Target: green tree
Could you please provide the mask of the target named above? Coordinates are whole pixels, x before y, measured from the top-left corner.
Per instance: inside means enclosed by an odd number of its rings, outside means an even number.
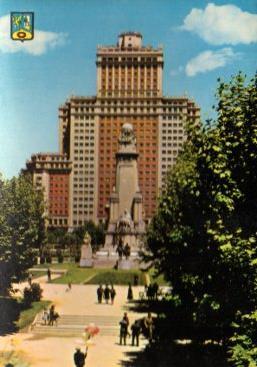
[[[30,177],[21,175],[17,178],[13,178],[10,180],[0,180],[0,294],[7,294],[12,288],[12,283],[22,281],[27,275],[25,271],[35,263],[35,258],[37,251],[41,247],[45,240],[44,218],[43,216],[44,210],[43,197],[42,192],[34,189]]]
[[[257,223],[257,83],[257,75],[247,86],[243,74],[239,74],[228,83],[220,82],[217,93],[218,102],[217,111],[217,121],[198,127],[189,123],[187,143],[175,166],[169,174],[166,188],[161,196],[158,211],[148,231],[147,242],[156,266],[171,282],[175,294],[179,296],[188,322],[195,326],[208,328],[207,334],[212,332],[214,337],[226,339],[231,332],[230,325],[239,311],[245,315],[255,309],[257,300],[256,284],[257,274],[257,249],[256,245]]]

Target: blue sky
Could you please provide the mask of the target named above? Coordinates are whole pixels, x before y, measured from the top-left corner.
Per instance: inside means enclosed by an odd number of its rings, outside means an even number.
[[[165,58],[163,91],[165,95],[182,95],[186,93],[201,106],[203,120],[212,115],[212,106],[215,102],[214,96],[218,76],[227,80],[240,70],[252,77],[256,71],[257,49],[257,0],[219,1],[212,2],[197,0],[49,0],[34,1],[18,0],[12,1],[0,0],[0,171],[8,178],[18,173],[32,153],[43,151],[58,151],[58,106],[64,102],[69,95],[95,95],[96,87],[96,75],[95,58],[97,45],[116,44],[118,34],[127,30],[140,31],[143,35],[143,42],[154,46],[163,45]],[[35,40],[23,43],[9,40],[9,11],[35,11]]]

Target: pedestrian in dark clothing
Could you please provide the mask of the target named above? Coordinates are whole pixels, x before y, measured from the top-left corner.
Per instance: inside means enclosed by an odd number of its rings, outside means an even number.
[[[116,295],[116,292],[113,286],[112,284],[110,292],[111,300],[111,304],[114,304],[114,299]]]
[[[104,291],[104,296],[106,304],[108,304],[110,297],[110,287],[109,289],[108,285],[106,285]]]
[[[156,301],[158,297],[159,286],[156,281],[152,286],[152,289],[153,297]]]
[[[85,361],[87,354],[87,349],[85,353],[81,352],[80,348],[76,348],[76,352],[74,354],[74,362],[76,367],[81,367],[85,366]]]
[[[127,243],[125,246],[124,250],[124,254],[127,261],[130,256],[130,252],[131,252],[129,244]]]
[[[55,306],[53,305],[52,304],[49,310],[49,325],[53,326],[55,311]]]
[[[51,271],[48,267],[47,272],[48,282],[51,282]]]
[[[117,247],[116,251],[118,254],[119,260],[122,260],[123,253],[124,251],[122,242],[119,242],[118,246]]]
[[[132,346],[134,346],[134,343],[136,339],[136,345],[139,346],[139,336],[141,331],[141,327],[140,322],[141,321],[137,320],[131,325],[132,337]]]
[[[133,293],[131,285],[131,283],[129,283],[128,293],[127,296],[127,300],[129,301],[133,300]]]
[[[100,285],[97,289],[97,293],[98,303],[102,304],[100,303],[102,303],[103,291],[102,285]]]
[[[120,345],[122,345],[122,341],[125,346],[126,344],[126,340],[128,333],[129,320],[127,314],[128,313],[124,313],[123,319],[121,320],[119,324],[120,324]]]
[[[153,300],[154,298],[154,288],[153,284],[149,284],[147,291],[147,294],[148,300]]]

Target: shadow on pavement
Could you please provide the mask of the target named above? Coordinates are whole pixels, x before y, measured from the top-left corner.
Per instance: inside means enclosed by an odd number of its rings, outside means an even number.
[[[146,347],[144,351],[134,351],[126,352],[126,356],[129,357],[129,361],[121,361],[120,366],[125,367],[228,367],[229,365],[226,360],[226,356],[221,347],[216,345],[209,345],[201,346],[189,344],[177,344],[173,342],[167,345],[154,344]]]
[[[126,305],[126,312],[132,311],[137,312],[140,320],[140,313],[145,313],[150,312],[159,316],[166,315],[166,317],[154,317],[154,322],[155,326],[154,331],[154,336],[155,342],[147,345],[145,349],[140,351],[132,351],[126,352],[127,361],[120,361],[120,366],[125,367],[228,367],[227,356],[221,345],[217,343],[192,343],[191,340],[196,340],[197,330],[190,329],[190,322],[184,318],[184,313],[181,314],[173,308],[170,302],[165,300],[159,301],[154,301],[140,300]]]
[[[17,321],[18,321],[21,310],[21,304],[18,303],[15,299],[8,297],[0,297],[0,335],[3,336],[12,333],[16,332],[18,329],[15,323]]]

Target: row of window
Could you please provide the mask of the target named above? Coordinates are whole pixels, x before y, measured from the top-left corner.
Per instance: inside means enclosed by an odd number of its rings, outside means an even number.
[[[91,219],[91,218],[87,218],[87,219],[81,220],[73,220],[73,225],[76,226],[81,226],[86,223],[88,219]],[[93,211],[89,211],[86,213],[84,213],[91,216],[93,215]]]
[[[81,188],[85,187],[85,184],[79,184],[75,183],[74,186],[74,188]],[[90,177],[88,177],[88,182],[90,180]],[[91,179],[93,179],[94,181],[94,179],[92,176]],[[74,193],[76,192],[75,190]],[[84,182],[84,179],[83,180]]]
[[[169,129],[167,130],[162,130],[162,134],[180,134],[184,135],[184,130],[182,129],[176,130],[178,129]]]
[[[183,140],[183,136],[176,136],[178,135],[170,136],[164,136],[166,135],[162,136],[162,140]]]
[[[182,115],[163,115],[162,119],[165,120],[183,120],[184,116]]]
[[[76,147],[81,147],[83,146],[88,148],[90,147],[94,147],[94,142],[89,142],[91,143],[85,142],[79,142],[81,143],[75,142],[74,145]],[[85,153],[88,154],[94,154],[94,150],[85,150]]]
[[[79,215],[88,214],[88,210],[90,207],[92,210],[93,206],[94,205],[90,206],[89,205],[88,209],[83,210],[75,210],[73,211],[73,215]]]
[[[77,201],[79,201],[80,202],[85,200],[84,196],[83,198],[81,197],[74,197],[74,202]],[[85,191],[85,193],[87,193],[91,195],[94,195],[94,191]]]
[[[121,112],[125,111],[130,112],[155,112],[158,110],[154,107],[128,107],[122,108],[124,107],[117,107],[119,108],[114,107],[110,108],[109,107],[107,108],[100,108],[101,112]]]
[[[55,219],[50,218],[49,221],[49,225],[62,225],[60,226],[65,225],[65,227],[68,223],[68,220],[65,218],[57,218],[59,219],[53,218]]]
[[[162,145],[164,147],[182,147],[183,143],[177,143],[175,142],[171,143],[167,143],[166,145],[166,142],[163,142]]]
[[[179,122],[181,123],[171,122],[164,122],[163,124],[162,122],[162,127],[165,128],[171,128],[171,127],[175,128],[179,127],[183,127],[183,123]]]
[[[77,122],[75,122],[74,125],[76,127],[94,127],[95,123],[93,122],[88,123],[88,122],[83,123]]]
[[[104,91],[106,90],[101,91],[101,96],[104,97],[119,96],[123,97],[128,96],[128,97],[137,96],[145,96],[149,97],[153,96],[157,96],[159,94],[155,91],[151,92],[149,92],[149,88],[148,91],[144,90],[140,91],[136,90],[118,91]]]

